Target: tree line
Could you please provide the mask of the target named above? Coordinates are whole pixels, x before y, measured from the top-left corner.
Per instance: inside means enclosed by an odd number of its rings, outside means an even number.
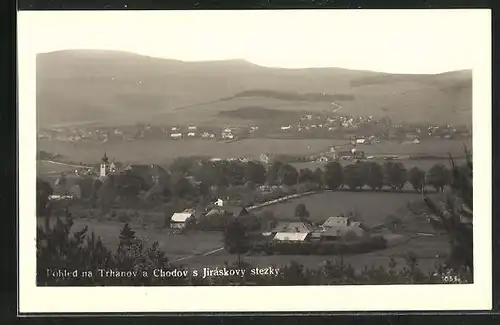
[[[251,188],[264,185],[273,186],[290,186],[307,183],[315,184],[319,187],[334,190],[340,188],[348,188],[354,190],[358,190],[367,186],[373,190],[381,190],[385,187],[394,190],[402,190],[408,182],[414,190],[420,192],[428,186],[432,187],[437,191],[442,192],[445,186],[450,184],[451,176],[450,170],[443,164],[436,164],[427,171],[414,167],[409,170],[400,162],[387,161],[382,164],[371,161],[360,161],[344,166],[337,162],[329,162],[324,167],[313,170],[308,168],[298,169],[291,164],[280,161],[275,161],[267,167],[259,161],[242,162],[238,161],[203,161],[197,164],[194,159],[184,158],[179,158],[171,166],[170,171],[178,178],[173,187],[173,195],[184,195],[192,190],[184,178],[193,177],[197,181],[200,194],[208,194],[213,187],[224,188],[231,186],[241,186],[245,185]]]

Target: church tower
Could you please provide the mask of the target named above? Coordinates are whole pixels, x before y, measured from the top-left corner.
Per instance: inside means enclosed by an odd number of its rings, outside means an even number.
[[[100,177],[105,177],[108,175],[109,171],[109,167],[110,167],[108,158],[105,150],[103,157],[102,156],[102,161],[100,165]]]

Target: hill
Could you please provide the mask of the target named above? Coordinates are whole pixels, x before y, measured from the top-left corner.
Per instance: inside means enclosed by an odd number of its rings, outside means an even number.
[[[41,54],[37,58],[37,109],[39,125],[44,127],[60,124],[75,124],[91,122],[111,124],[125,124],[137,122],[180,123],[186,120],[199,123],[208,119],[219,123],[246,123],[236,115],[250,116],[241,110],[258,107],[264,110],[299,111],[327,111],[332,109],[332,101],[341,106],[343,114],[383,116],[387,115],[396,120],[423,120],[448,123],[470,123],[472,114],[472,71],[458,71],[435,75],[412,75],[392,74],[331,68],[287,69],[262,67],[243,60],[191,62],[148,57],[126,52],[97,50],[67,50]],[[238,114],[222,114],[222,122],[220,112],[236,110]],[[272,114],[278,120],[280,115]]]

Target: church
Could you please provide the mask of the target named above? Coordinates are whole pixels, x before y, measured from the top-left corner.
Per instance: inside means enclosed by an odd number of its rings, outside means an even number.
[[[117,172],[117,168],[114,162],[109,162],[106,151],[105,151],[103,156],[101,160],[99,178],[104,178],[108,176],[109,174],[113,174]]]

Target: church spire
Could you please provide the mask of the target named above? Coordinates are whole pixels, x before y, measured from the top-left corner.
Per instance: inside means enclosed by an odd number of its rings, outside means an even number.
[[[107,164],[108,162],[108,156],[107,158],[106,149],[102,158],[102,161]]]

